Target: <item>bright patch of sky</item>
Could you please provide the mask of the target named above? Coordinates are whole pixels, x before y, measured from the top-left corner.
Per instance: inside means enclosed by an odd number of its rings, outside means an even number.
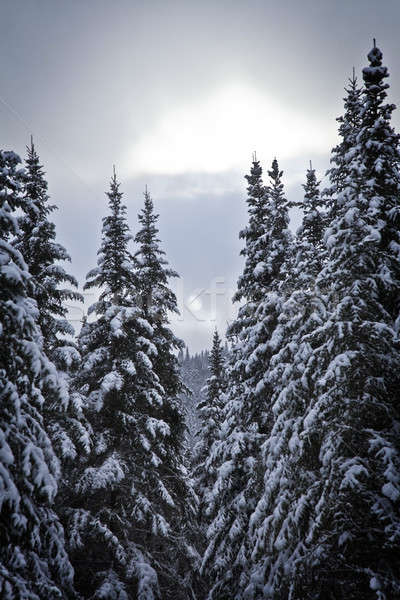
[[[123,176],[135,176],[152,173],[165,174],[175,174],[193,172],[214,173],[247,167],[251,149],[257,150],[259,156],[285,159],[303,155],[324,153],[334,141],[336,133],[336,123],[327,121],[301,108],[297,110],[294,105],[289,106],[275,98],[256,89],[239,84],[227,84],[219,90],[192,104],[174,106],[160,115],[151,128],[136,139],[121,161]]]

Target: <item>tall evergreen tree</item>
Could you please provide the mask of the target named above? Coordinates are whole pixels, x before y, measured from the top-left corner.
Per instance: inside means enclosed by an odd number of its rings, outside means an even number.
[[[81,465],[76,476],[75,494],[71,501],[71,549],[77,575],[77,586],[86,597],[150,600],[154,598],[172,598],[173,586],[180,588],[177,597],[184,594],[184,572],[179,572],[183,541],[180,536],[180,525],[183,518],[179,508],[187,496],[186,484],[176,459],[174,428],[181,428],[173,421],[177,412],[168,404],[167,396],[154,367],[158,356],[153,325],[148,321],[140,300],[139,278],[134,271],[134,261],[128,249],[130,236],[119,186],[114,171],[109,194],[110,215],[103,219],[102,243],[99,253],[98,267],[88,274],[87,287],[101,287],[99,301],[90,308],[97,318],[93,323],[86,323],[79,339],[84,361],[76,379],[76,387],[85,398],[89,407],[88,417],[93,429],[94,448],[88,460]]]
[[[391,116],[396,105],[385,103],[389,86],[384,80],[389,77],[388,68],[382,65],[382,52],[376,47],[374,39],[374,46],[368,55],[370,66],[363,68],[364,92],[364,102],[360,115],[361,119],[360,130],[357,139],[357,151],[358,173],[368,184],[368,195],[379,214],[384,227],[379,231],[381,238],[382,262],[379,268],[380,276],[379,284],[382,304],[394,320],[398,320],[400,308],[400,161],[399,136],[391,124]],[[400,327],[399,321],[396,328]]]
[[[251,559],[250,575],[243,594],[243,598],[277,598],[290,597],[290,591],[282,582],[285,574],[292,576],[296,564],[304,555],[303,523],[309,510],[308,499],[313,480],[308,467],[304,462],[303,420],[313,391],[304,376],[305,365],[314,351],[308,337],[324,323],[326,312],[319,296],[316,281],[323,267],[326,254],[323,245],[325,215],[321,209],[321,201],[315,171],[311,165],[307,173],[303,203],[298,203],[303,212],[303,222],[296,235],[293,254],[287,255],[286,280],[282,286],[283,299],[280,314],[272,338],[276,340],[270,362],[268,374],[270,389],[270,430],[263,444],[261,453],[263,484],[257,505],[250,519]]]
[[[279,287],[284,279],[284,263],[291,246],[291,235],[288,229],[288,203],[283,193],[282,174],[275,159],[269,172],[271,185],[262,194],[257,191],[262,188],[261,175],[258,162],[254,160],[249,182],[249,227],[244,234],[246,242],[244,278],[239,278],[237,298],[245,301],[228,333],[233,345],[229,367],[229,393],[225,407],[221,438],[212,448],[212,460],[219,464],[218,476],[210,503],[210,514],[214,517],[207,534],[209,543],[203,559],[203,571],[209,570],[212,580],[209,598],[237,598],[248,577],[250,551],[248,534],[249,518],[256,505],[262,478],[259,468],[260,462],[260,449],[269,427],[270,415],[269,397],[270,391],[267,381],[268,366],[271,355],[271,335],[276,325],[280,309]],[[253,195],[256,188],[260,208],[255,212],[256,201]],[[256,226],[259,235],[253,235]],[[249,265],[252,260],[254,267],[250,270]]]
[[[232,340],[233,346],[228,366],[228,394],[222,417],[221,434],[215,441],[211,449],[210,458],[217,467],[217,480],[213,488],[208,509],[211,523],[207,531],[207,547],[203,557],[202,572],[210,582],[209,598],[227,599],[234,596],[234,589],[243,567],[243,560],[238,563],[238,556],[244,556],[243,548],[245,541],[246,521],[250,508],[245,511],[247,503],[244,493],[252,463],[246,459],[251,444],[243,430],[248,423],[244,419],[240,423],[241,398],[245,391],[246,361],[245,350],[251,326],[255,324],[255,316],[258,304],[264,291],[265,227],[269,194],[262,178],[262,167],[254,154],[250,174],[245,176],[248,183],[247,192],[247,200],[249,219],[248,226],[239,233],[239,237],[246,241],[240,255],[246,257],[242,275],[238,278],[238,288],[232,300],[243,302],[238,311],[238,318],[231,324],[227,335]]]
[[[162,459],[158,471],[159,484],[169,490],[169,500],[166,496],[160,506],[160,512],[164,515],[166,526],[164,540],[154,539],[152,543],[157,547],[160,577],[163,582],[163,598],[177,598],[189,593],[191,564],[196,554],[187,541],[193,537],[192,529],[195,512],[193,492],[187,471],[184,454],[185,428],[185,415],[180,394],[185,391],[181,376],[177,352],[184,348],[184,343],[174,335],[169,325],[169,313],[178,313],[176,296],[169,286],[169,279],[179,275],[169,267],[164,252],[160,246],[157,224],[160,215],[154,213],[154,204],[146,187],[144,195],[144,206],[138,216],[140,228],[135,237],[136,244],[135,261],[138,293],[144,317],[152,329],[151,341],[154,346],[153,369],[162,391],[157,416],[164,421],[169,429],[163,440],[164,448]],[[181,581],[181,589],[176,591],[176,580]]]
[[[31,144],[27,149],[26,174],[24,189],[25,211],[18,219],[19,231],[14,241],[15,247],[20,251],[26,262],[32,278],[32,295],[38,306],[38,321],[43,337],[44,352],[57,367],[64,387],[63,402],[57,397],[47,397],[46,408],[47,429],[50,434],[58,456],[68,462],[76,459],[78,453],[88,451],[88,433],[81,405],[74,396],[68,393],[69,375],[78,367],[80,358],[73,339],[74,329],[67,319],[68,308],[66,302],[71,301],[83,301],[82,296],[76,291],[64,287],[66,283],[76,289],[77,283],[74,277],[68,274],[59,262],[70,261],[70,257],[63,246],[56,241],[56,225],[48,219],[57,206],[49,204],[48,185],[32,137]]]
[[[35,303],[29,295],[31,288],[30,275],[21,253],[10,243],[13,236],[18,235],[16,211],[29,212],[30,207],[23,194],[25,175],[19,166],[20,158],[12,152],[0,151],[0,333],[1,337],[0,368],[0,594],[3,599],[35,600],[73,597],[72,581],[73,573],[64,545],[64,532],[52,507],[57,488],[59,465],[43,423],[44,393],[60,394],[57,372],[44,354],[41,333],[37,326],[38,312]]]
[[[205,355],[186,356],[182,353],[181,371],[182,379],[187,391],[182,394],[183,403],[186,415],[186,451],[188,458],[188,463],[193,465],[194,448],[197,442],[197,433],[200,428],[200,420],[197,408],[198,404],[204,401],[205,397],[205,387],[207,379],[209,376],[209,353],[207,350]]]
[[[368,147],[362,122],[356,145],[345,156],[348,178],[336,198],[336,213],[325,235],[329,259],[319,278],[320,288],[326,290],[324,300],[328,307],[327,319],[309,338],[314,349],[304,369],[304,376],[314,391],[303,421],[303,463],[309,466],[314,480],[310,483],[303,537],[303,559],[297,562],[295,572],[286,574],[286,583],[293,598],[310,598],[388,599],[400,595],[399,567],[400,513],[400,466],[398,380],[399,351],[390,308],[397,279],[398,258],[393,252],[393,245],[383,243],[386,233],[391,230],[394,199],[390,185],[378,195],[376,178],[367,169]],[[379,92],[379,83],[387,71],[381,65],[381,53],[375,46],[369,55],[371,66],[364,70],[364,79],[374,81],[375,92]],[[385,163],[384,156],[398,156],[397,139],[386,126],[387,139],[381,139],[382,165],[394,167],[394,163]],[[370,90],[362,110],[363,121],[368,113]],[[378,116],[376,125],[379,129],[383,119]],[[374,167],[379,170],[379,158]]]
[[[294,289],[297,287],[309,288],[312,283],[321,271],[326,253],[323,237],[326,225],[325,205],[325,201],[322,197],[319,189],[320,183],[317,179],[315,171],[310,160],[310,167],[307,171],[306,178],[306,182],[303,186],[304,192],[303,200],[300,205],[303,215],[303,220],[300,229],[297,231],[295,249],[296,256],[295,261],[296,268],[291,270],[288,265],[288,271],[292,270],[291,276],[297,278],[291,284]]]
[[[108,194],[110,214],[103,219],[102,239],[97,267],[88,273],[86,288],[100,288],[99,300],[88,310],[96,315],[94,322],[84,322],[78,343],[82,353],[82,363],[74,381],[75,391],[88,406],[88,417],[93,433],[93,448],[90,456],[80,461],[74,473],[74,487],[71,491],[69,521],[70,547],[76,573],[76,585],[84,597],[122,599],[131,597],[152,598],[156,596],[157,576],[146,555],[146,550],[133,535],[132,525],[139,500],[148,505],[140,487],[137,491],[138,453],[147,456],[157,465],[158,459],[151,442],[151,432],[144,433],[140,430],[151,424],[141,412],[141,407],[157,402],[159,393],[158,384],[153,375],[151,361],[152,347],[148,338],[151,326],[141,318],[141,312],[136,304],[132,257],[128,250],[128,243],[131,238],[126,220],[126,208],[122,203],[122,196],[114,169]]]
[[[262,168],[254,153],[250,175],[246,175],[246,179],[248,183],[247,192],[247,200],[249,219],[247,227],[240,231],[239,238],[245,240],[245,245],[240,254],[245,258],[245,264],[243,269],[243,273],[239,276],[237,290],[234,297],[234,301],[239,301],[245,298],[249,310],[253,309],[262,297],[266,282],[264,280],[266,273],[264,266],[266,239],[265,225],[267,216],[266,212],[268,207],[268,193],[262,179]]]
[[[71,337],[75,335],[74,329],[66,318],[68,310],[66,301],[83,301],[82,296],[77,291],[61,287],[67,284],[75,288],[78,286],[76,279],[65,271],[59,262],[71,260],[64,247],[57,242],[55,224],[49,220],[49,216],[57,207],[49,203],[48,186],[45,175],[32,139],[31,144],[27,149],[25,191],[26,212],[18,219],[19,231],[14,246],[20,251],[27,265],[34,282],[34,289],[33,293],[39,309],[39,323],[44,339],[44,346],[49,357],[60,369],[67,370],[75,363],[79,362],[79,357],[71,340],[64,337],[66,335]]]
[[[212,347],[209,359],[209,368],[210,374],[204,387],[204,396],[200,401],[197,407],[200,423],[200,427],[197,433],[197,442],[194,452],[194,475],[197,495],[199,499],[198,520],[204,526],[208,521],[207,511],[209,504],[209,498],[216,480],[216,467],[210,454],[213,443],[218,439],[220,433],[223,404],[223,396],[226,386],[224,353],[221,340],[217,330],[215,328]]]
[[[179,365],[176,355],[177,350],[183,349],[184,343],[176,337],[170,329],[168,320],[170,313],[178,313],[176,296],[169,286],[169,279],[179,277],[177,273],[169,267],[164,252],[160,247],[157,225],[159,215],[154,213],[154,205],[147,188],[144,194],[144,206],[138,215],[138,219],[140,228],[135,237],[135,241],[138,247],[135,256],[136,271],[138,292],[145,317],[152,326],[154,330],[153,342],[158,350],[154,360],[154,368],[166,393],[170,398],[170,409],[177,412],[173,418],[177,427],[176,433],[179,439],[183,432],[182,409],[176,399],[183,390]]]

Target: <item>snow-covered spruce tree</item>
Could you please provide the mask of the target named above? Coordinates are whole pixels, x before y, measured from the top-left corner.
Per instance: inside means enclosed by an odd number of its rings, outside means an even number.
[[[154,369],[166,394],[171,398],[170,407],[176,414],[177,437],[180,438],[183,432],[182,413],[180,403],[176,401],[177,396],[183,389],[180,373],[179,363],[175,351],[184,348],[184,343],[173,334],[168,324],[168,313],[178,313],[177,302],[174,292],[169,288],[169,278],[179,277],[176,272],[169,268],[164,252],[160,247],[160,241],[157,237],[158,233],[157,224],[159,216],[154,213],[154,205],[147,188],[144,194],[144,206],[138,216],[140,228],[135,237],[135,241],[138,247],[135,256],[138,292],[145,317],[154,329],[154,335],[153,342],[157,349],[157,355],[153,358]]]
[[[258,503],[250,519],[251,559],[251,571],[243,597],[248,599],[265,598],[289,598],[289,591],[285,586],[285,577],[294,575],[296,562],[300,560],[304,551],[304,522],[309,511],[308,498],[314,478],[304,462],[302,437],[304,416],[313,391],[304,378],[304,370],[313,349],[307,337],[324,322],[326,311],[315,284],[323,266],[326,252],[322,246],[325,216],[322,210],[319,184],[311,165],[307,175],[303,202],[299,204],[303,211],[303,222],[297,233],[294,245],[294,253],[287,256],[286,280],[281,287],[288,295],[282,302],[280,315],[272,337],[276,341],[272,344],[273,354],[270,360],[268,379],[271,390],[270,395],[271,413],[270,430],[262,446],[262,464],[263,484]]]
[[[262,479],[260,456],[260,449],[270,426],[270,388],[266,384],[271,354],[271,335],[276,326],[281,304],[278,291],[284,276],[283,264],[291,246],[291,235],[288,229],[288,204],[283,193],[282,174],[275,159],[269,172],[271,185],[266,189],[261,182],[261,170],[258,161],[254,160],[248,183],[249,226],[241,235],[246,241],[244,275],[238,280],[238,291],[235,298],[244,301],[239,309],[238,316],[228,332],[233,345],[228,368],[229,382],[220,439],[213,445],[210,455],[210,461],[219,466],[217,480],[210,498],[210,515],[213,519],[207,532],[208,544],[203,560],[203,572],[208,572],[211,578],[209,598],[228,599],[239,598],[248,578],[250,550],[248,533],[249,519],[258,501]]]
[[[63,261],[71,261],[70,257],[63,246],[56,242],[56,231],[55,224],[49,220],[49,216],[57,207],[49,203],[48,186],[45,175],[33,142],[31,137],[31,145],[27,148],[25,194],[25,213],[18,219],[19,233],[15,241],[15,247],[22,253],[34,283],[33,293],[39,309],[39,324],[42,331],[46,353],[58,368],[65,371],[80,360],[74,344],[63,336],[74,336],[75,332],[66,318],[68,310],[66,301],[83,301],[82,296],[75,290],[65,288],[65,283],[77,289],[77,281],[59,263]]]
[[[44,391],[58,395],[59,382],[54,365],[48,361],[43,351],[42,337],[36,322],[38,318],[37,308],[30,296],[30,276],[21,253],[11,245],[11,240],[18,232],[16,212],[30,209],[23,194],[25,175],[19,166],[20,158],[12,152],[0,151],[0,335],[1,341],[0,364],[0,596],[6,600],[26,600],[57,599],[74,597],[72,586],[73,572],[65,550],[63,529],[51,506],[57,491],[59,465],[43,423]]]
[[[334,211],[334,203],[332,198],[344,189],[349,172],[348,171],[348,153],[352,152],[357,142],[357,137],[360,131],[362,99],[362,91],[357,82],[357,78],[353,68],[353,76],[349,79],[348,87],[345,88],[346,96],[344,99],[344,114],[336,119],[339,124],[338,132],[341,139],[339,144],[332,149],[330,162],[332,166],[327,172],[330,180],[330,186],[324,191],[324,195],[331,199],[331,210]]]
[[[306,182],[303,186],[304,192],[303,200],[300,205],[303,215],[302,225],[297,232],[294,250],[295,258],[294,263],[297,267],[290,272],[290,277],[296,279],[291,284],[294,290],[297,287],[308,289],[312,288],[314,281],[320,273],[323,265],[326,254],[326,250],[323,238],[326,223],[325,206],[325,199],[321,197],[319,188],[320,184],[316,177],[315,169],[313,169],[310,160],[310,167],[307,171],[306,178]],[[287,272],[291,270],[288,265]]]
[[[392,316],[387,309],[387,300],[391,298],[397,276],[398,258],[383,241],[392,221],[392,209],[388,186],[388,210],[385,214],[385,188],[378,196],[376,181],[367,168],[363,137],[360,133],[352,152],[347,153],[347,183],[335,198],[336,214],[325,235],[329,260],[319,279],[321,289],[326,289],[326,300],[329,310],[327,319],[309,338],[314,349],[304,371],[304,379],[310,382],[314,391],[304,419],[302,436],[304,461],[312,470],[314,480],[304,508],[311,512],[304,527],[302,558],[287,578],[286,585],[293,599],[345,598],[351,600],[388,600],[400,596],[400,450],[399,387],[398,366],[400,358]],[[375,47],[369,55],[372,65],[364,73],[364,77],[373,78],[377,85],[385,70],[380,66],[381,54]],[[396,138],[390,135],[393,158],[397,155]],[[383,138],[380,142],[383,166],[386,152]]]
[[[176,464],[175,438],[172,433],[176,425],[166,420],[176,413],[167,405],[166,393],[152,364],[158,354],[154,342],[155,330],[147,320],[138,300],[138,280],[133,270],[134,261],[128,250],[130,236],[115,171],[108,196],[111,214],[103,219],[102,245],[99,252],[98,267],[88,274],[87,287],[97,287],[102,290],[99,299],[90,310],[96,314],[96,320],[85,324],[80,337],[82,365],[74,383],[89,405],[88,415],[93,431],[94,448],[88,460],[83,462],[76,476],[75,493],[71,499],[70,542],[73,561],[76,567],[76,585],[85,597],[93,598],[150,600],[156,598],[185,597],[183,577],[176,567],[177,556],[183,544],[176,522],[183,518],[178,509],[186,497],[186,486]]]
[[[246,300],[248,312],[252,315],[265,290],[266,283],[264,280],[267,275],[264,269],[265,250],[267,243],[265,227],[267,217],[268,199],[268,191],[262,180],[262,168],[254,153],[250,175],[246,175],[248,186],[247,190],[248,194],[247,200],[249,219],[248,226],[239,232],[239,238],[245,240],[245,245],[240,254],[246,259],[243,271],[238,280],[238,288],[234,297],[234,301]]]
[[[364,180],[369,182],[368,194],[375,204],[384,225],[381,232],[382,263],[380,267],[380,287],[382,304],[394,320],[398,320],[400,308],[400,160],[399,135],[394,130],[391,124],[391,116],[396,105],[384,103],[389,86],[384,80],[389,76],[387,67],[382,65],[382,53],[375,45],[374,40],[374,46],[368,55],[370,66],[363,68],[364,92],[364,101],[361,112],[361,120],[356,149],[359,163],[360,175]],[[400,329],[400,323],[397,323],[396,330]]]
[[[147,598],[155,597],[157,586],[156,575],[132,534],[132,521],[136,507],[135,480],[137,465],[137,443],[141,444],[152,454],[151,443],[137,431],[141,416],[138,412],[140,406],[157,398],[157,386],[153,376],[151,362],[151,345],[147,337],[151,327],[141,317],[135,298],[132,258],[127,248],[131,237],[126,220],[126,208],[122,203],[122,194],[114,171],[108,194],[110,214],[103,219],[102,239],[97,267],[88,273],[86,289],[100,288],[100,298],[88,311],[95,314],[94,322],[84,321],[78,342],[83,361],[74,381],[75,392],[88,407],[88,417],[92,430],[93,448],[89,458],[82,458],[74,473],[74,487],[71,491],[68,528],[71,557],[75,565],[76,585],[84,597],[119,599],[134,597]]]
[[[164,252],[160,246],[157,224],[160,215],[154,213],[154,205],[147,187],[144,194],[144,206],[138,215],[139,229],[135,237],[137,248],[135,259],[137,292],[145,320],[152,328],[151,342],[154,348],[152,363],[154,373],[161,387],[160,405],[157,409],[157,418],[162,418],[168,428],[168,434],[163,437],[163,445],[162,463],[159,467],[158,476],[161,485],[168,489],[169,501],[166,496],[160,505],[160,512],[164,515],[166,526],[164,538],[154,538],[159,565],[158,571],[162,584],[162,599],[185,597],[190,591],[184,587],[190,585],[190,572],[195,554],[188,540],[193,538],[192,530],[195,513],[195,498],[185,463],[185,414],[181,396],[186,389],[182,381],[177,353],[185,344],[173,334],[169,324],[169,313],[178,313],[176,296],[169,286],[169,279],[179,275],[169,267]],[[180,589],[176,589],[176,581],[179,581]]]
[[[46,396],[46,422],[55,450],[60,458],[67,461],[74,460],[79,452],[88,452],[88,434],[81,405],[74,396],[68,393],[69,376],[78,366],[80,357],[73,339],[74,329],[66,319],[68,310],[66,303],[70,301],[83,301],[82,296],[75,290],[64,288],[65,284],[77,288],[77,280],[67,273],[60,262],[71,260],[65,248],[56,241],[56,225],[48,219],[57,206],[49,204],[48,187],[43,168],[31,137],[31,145],[27,148],[26,175],[24,190],[25,212],[18,218],[19,232],[14,241],[14,245],[22,254],[32,277],[32,295],[36,302],[39,312],[38,321],[43,337],[43,344],[46,354],[56,366],[64,387],[63,402],[57,397]]]
[[[204,387],[204,396],[197,406],[200,427],[197,433],[197,441],[194,451],[194,475],[196,492],[199,499],[198,518],[199,524],[203,526],[208,524],[209,519],[207,513],[210,504],[209,496],[213,489],[216,479],[216,466],[209,459],[211,447],[218,438],[220,433],[223,403],[223,395],[226,390],[226,384],[224,352],[221,339],[216,328],[213,337],[213,342],[209,360],[209,376]]]

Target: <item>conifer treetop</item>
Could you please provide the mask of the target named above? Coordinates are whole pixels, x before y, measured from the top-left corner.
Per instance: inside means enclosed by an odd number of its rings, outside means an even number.
[[[177,303],[175,295],[169,287],[169,279],[179,277],[177,272],[168,267],[168,262],[165,257],[165,253],[160,246],[161,241],[158,237],[159,231],[157,227],[159,215],[154,212],[154,204],[146,185],[144,196],[144,206],[138,214],[140,228],[135,237],[135,241],[138,246],[135,256],[138,278],[138,286],[140,290],[143,308],[148,316],[163,322],[167,322],[167,312],[178,312]]]
[[[365,158],[369,157],[374,159],[373,163],[368,164],[369,167],[374,167],[377,175],[386,169],[377,162],[379,152],[384,154],[382,160],[389,160],[387,153],[395,148],[398,150],[392,158],[398,160],[398,153],[399,135],[395,133],[390,124],[391,116],[396,107],[394,104],[384,104],[389,84],[383,81],[390,76],[387,67],[382,65],[383,55],[380,49],[374,46],[368,54],[370,65],[363,68],[364,92],[365,101],[361,111],[362,125],[362,130],[360,133],[359,143],[362,143],[365,154]],[[367,136],[369,135],[371,139],[371,143],[367,144]]]
[[[39,325],[45,339],[46,351],[51,359],[59,366],[76,359],[76,353],[71,342],[62,337],[75,334],[73,328],[66,318],[68,310],[65,303],[69,300],[83,301],[82,296],[75,290],[64,287],[66,282],[75,289],[78,284],[75,278],[64,269],[60,262],[72,260],[63,246],[56,241],[56,225],[49,220],[49,216],[57,207],[49,203],[48,186],[44,171],[31,136],[31,144],[27,146],[26,173],[24,180],[24,212],[18,219],[19,231],[13,243],[23,256],[32,277],[32,295],[37,303],[39,311]]]
[[[313,169],[310,160],[310,167],[307,171],[306,178],[306,183],[302,186],[304,190],[303,200],[296,204],[301,207],[303,214],[303,221],[296,234],[295,245],[295,260],[288,267],[288,287],[293,286],[295,280],[301,287],[306,288],[312,285],[321,270],[325,254],[326,254],[323,238],[325,226],[326,216],[322,209],[323,200],[319,189],[320,183],[317,179],[315,169]]]
[[[284,186],[282,180],[283,171],[279,169],[278,160],[274,158],[271,168],[268,172],[270,178],[269,193],[269,201],[267,213],[266,227],[267,237],[269,244],[269,248],[268,257],[266,262],[267,284],[272,290],[284,277],[282,267],[285,262],[285,258],[290,250],[292,240],[292,236],[288,228],[289,224],[289,217],[288,210],[289,204],[284,193]]]
[[[133,272],[133,259],[128,249],[128,243],[132,239],[126,219],[126,207],[122,202],[123,195],[120,189],[120,184],[117,179],[116,172],[114,166],[110,184],[110,189],[106,194],[109,200],[110,214],[103,218],[102,240],[98,255],[98,266],[88,273],[84,289],[98,287],[102,289],[99,301],[90,310],[104,310],[104,303],[119,303],[132,287],[134,279]]]
[[[25,189],[26,205],[25,214],[20,220],[19,224],[23,234],[23,240],[19,243],[30,269],[31,274],[39,280],[44,270],[57,260],[70,262],[70,257],[63,246],[55,242],[56,235],[55,230],[55,225],[48,220],[48,216],[57,209],[56,205],[49,203],[48,186],[43,167],[40,163],[40,159],[31,136],[31,142],[27,149]],[[67,274],[64,270],[58,269],[59,275],[59,281],[67,281],[76,288],[77,283],[75,278]]]
[[[362,88],[358,85],[358,81],[353,67],[353,72],[352,76],[348,81],[348,85],[345,89],[346,95],[344,99],[344,114],[336,119],[339,124],[338,133],[341,138],[341,142],[332,150],[330,161],[333,166],[327,171],[331,184],[329,188],[323,192],[324,196],[334,196],[345,187],[348,174],[346,154],[355,146],[361,122]]]
[[[265,241],[265,228],[268,197],[267,189],[264,184],[262,178],[262,168],[254,153],[250,174],[245,176],[248,183],[247,192],[247,200],[249,219],[248,225],[244,229],[239,232],[239,237],[245,240],[245,245],[240,254],[245,258],[245,264],[243,272],[239,278],[237,290],[234,296],[234,301],[239,301],[245,299],[248,301],[257,301],[262,289],[263,273],[264,260],[263,260]],[[259,280],[259,285],[254,284]]]
[[[387,89],[390,84],[382,84],[382,79],[389,77],[389,75],[387,67],[382,65],[383,54],[379,48],[376,45],[374,39],[374,45],[368,54],[368,58],[371,65],[363,68],[363,78],[367,90],[373,86],[378,85],[381,90]],[[381,97],[382,99],[386,96],[386,92],[385,95]]]
[[[377,210],[380,215],[374,235],[379,236],[381,248],[379,272],[382,301],[393,318],[398,319],[400,308],[399,298],[400,282],[400,136],[395,131],[391,123],[391,117],[396,105],[385,102],[389,85],[384,81],[388,76],[388,69],[382,65],[382,53],[375,45],[368,55],[370,65],[362,70],[365,87],[364,94],[364,102],[361,112],[361,125],[358,137],[354,165],[354,178],[362,179],[363,196],[368,204],[371,218]]]
[[[223,360],[223,353],[222,342],[217,328],[215,328],[213,336],[213,340],[211,354],[210,368],[212,375],[219,375],[221,371],[221,368]]]
[[[306,176],[306,183],[302,185],[304,192],[303,200],[300,204],[304,214],[303,223],[298,233],[301,233],[302,237],[306,236],[309,242],[316,247],[322,242],[323,217],[321,211],[323,201],[321,195],[319,188],[321,182],[317,180],[315,168],[314,170],[310,160],[310,167],[307,171]]]
[[[304,212],[311,212],[315,210],[320,206],[321,202],[319,190],[320,181],[317,180],[316,173],[315,169],[312,166],[312,162],[310,161],[309,169],[307,169],[306,178],[306,183],[302,185],[305,193],[304,198],[302,204]]]

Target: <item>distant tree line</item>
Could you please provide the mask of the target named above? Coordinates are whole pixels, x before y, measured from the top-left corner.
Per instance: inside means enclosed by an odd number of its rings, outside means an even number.
[[[76,280],[61,266],[70,256],[57,239],[45,174],[32,139],[24,166],[14,152],[0,150],[0,597],[6,600],[81,599],[108,600],[394,600],[400,596],[400,139],[390,123],[394,105],[386,103],[388,71],[374,42],[360,88],[354,72],[346,88],[343,116],[338,118],[340,142],[332,151],[328,188],[322,190],[311,162],[303,185],[302,224],[294,236],[289,228],[289,209],[296,204],[287,201],[279,162],[274,158],[265,183],[261,165],[255,154],[247,181],[248,224],[242,231],[244,265],[234,298],[239,305],[237,318],[229,325],[225,345],[215,330],[211,351],[191,357],[170,327],[169,317],[178,307],[169,283],[178,274],[169,267],[158,236],[158,216],[147,188],[135,236],[131,234],[115,168],[111,178],[97,264],[88,274],[84,288],[100,292],[77,336],[67,320],[67,300],[82,301]],[[188,399],[191,384],[195,388],[196,410]]]

